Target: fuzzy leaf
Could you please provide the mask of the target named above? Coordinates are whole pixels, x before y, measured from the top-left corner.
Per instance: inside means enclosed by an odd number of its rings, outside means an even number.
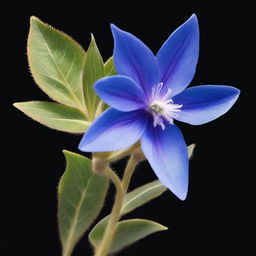
[[[156,180],[140,187],[126,194],[123,204],[122,209],[122,215],[126,214],[131,211],[144,204],[159,196],[165,191],[167,190],[167,188],[161,184],[158,180]]]
[[[79,239],[88,228],[99,213],[103,205],[108,187],[108,181],[106,177],[96,175],[91,170],[91,160],[88,159],[80,155],[67,151],[63,151],[66,157],[67,165],[65,172],[60,181],[58,189],[58,214],[59,230],[63,251],[63,255],[70,255],[75,245]]]
[[[140,206],[159,196],[165,191],[167,190],[167,188],[161,184],[158,180],[156,180],[140,187],[132,191],[127,194],[126,195],[122,206],[121,215],[124,215],[130,212]],[[92,244],[93,237],[96,237],[105,230],[110,215],[108,215],[100,221],[94,226],[89,235],[89,238]]]
[[[196,145],[194,144],[192,144],[187,147],[188,151],[188,156],[191,161],[191,158],[193,158],[194,150]]]
[[[113,57],[111,57],[105,62],[104,67],[104,72],[105,76],[110,76],[117,75],[117,73],[114,66],[114,62]]]
[[[61,103],[84,110],[81,75],[86,54],[80,45],[64,33],[57,30],[41,21],[35,17],[31,17],[30,28],[28,40],[28,58],[30,69],[35,80],[35,81],[41,89],[53,99]]]
[[[51,102],[35,101],[28,102],[23,102],[15,103],[14,106],[23,112],[23,113],[42,124],[54,129],[66,132],[75,133],[83,133],[88,128],[90,124],[87,120],[86,116],[79,110],[75,108],[60,104]]]
[[[104,64],[102,58],[98,49],[94,38],[92,34],[91,41],[91,42],[88,49],[86,58],[85,60],[83,76],[83,89],[85,98],[85,102],[90,120],[94,119],[97,108],[100,101],[100,99],[96,94],[93,88],[93,84],[99,79],[103,77],[104,77]]]
[[[139,240],[155,232],[167,230],[168,228],[158,223],[151,221],[143,219],[131,219],[127,220],[121,221],[117,224],[117,228],[113,241],[110,251],[110,253],[113,253],[118,251],[125,247],[126,247]],[[107,222],[103,226],[102,224],[101,228],[89,236],[90,241],[96,249],[99,245],[103,237]]]

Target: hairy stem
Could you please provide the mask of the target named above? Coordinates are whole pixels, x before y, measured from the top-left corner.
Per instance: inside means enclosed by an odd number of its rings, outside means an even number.
[[[104,174],[112,181],[116,188],[116,193],[114,205],[112,209],[106,229],[104,233],[104,235],[100,245],[96,251],[95,256],[104,256],[108,255],[109,250],[110,250],[115,233],[117,224],[121,214],[122,205],[123,203],[124,197],[128,188],[131,177],[137,163],[134,158],[132,155],[129,160],[126,168],[124,172],[124,176],[122,182],[120,180],[116,174],[117,173],[113,172],[109,167]]]
[[[122,185],[123,187],[124,193],[126,193],[129,186],[132,175],[138,162],[136,158],[135,159],[134,155],[131,155],[130,159],[129,160],[126,168],[124,174],[122,181]]]
[[[116,174],[109,168],[108,168],[105,173],[105,174],[114,184],[116,188],[116,195],[114,205],[109,219],[108,224],[104,233],[103,239],[99,247],[96,252],[95,256],[106,256],[109,250],[115,233],[116,225],[119,219],[123,200],[124,196],[124,193],[121,181],[120,180]]]

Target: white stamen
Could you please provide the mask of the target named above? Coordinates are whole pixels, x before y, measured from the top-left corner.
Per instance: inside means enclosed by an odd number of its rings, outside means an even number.
[[[170,123],[171,124],[173,124],[173,119],[178,117],[179,116],[177,112],[180,112],[181,104],[174,104],[173,100],[170,98],[172,94],[172,93],[171,89],[169,89],[164,93],[162,89],[163,89],[163,82],[152,88],[152,95],[151,100],[149,106],[149,110],[151,113],[153,117],[153,126],[155,127],[159,124],[164,131],[165,127],[164,120]]]

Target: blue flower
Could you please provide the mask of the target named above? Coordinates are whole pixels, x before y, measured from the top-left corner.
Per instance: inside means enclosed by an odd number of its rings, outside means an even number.
[[[174,123],[175,120],[195,125],[200,125],[211,121],[219,117],[228,111],[238,98],[240,91],[234,87],[219,85],[202,85],[186,89],[194,76],[198,59],[199,49],[199,32],[197,16],[193,14],[188,20],[172,33],[155,56],[145,44],[133,35],[122,30],[111,24],[115,47],[113,55],[116,69],[119,75],[107,77],[97,81],[94,88],[99,97],[111,107],[95,120],[80,142],[79,149],[86,152],[94,152],[118,150],[133,145],[136,141],[141,140],[141,148],[160,181],[183,201],[186,197],[188,188],[188,157],[186,145],[182,133]]]

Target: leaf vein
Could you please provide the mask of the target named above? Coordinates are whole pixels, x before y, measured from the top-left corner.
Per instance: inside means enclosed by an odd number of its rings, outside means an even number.
[[[135,196],[131,199],[125,203],[124,204],[122,208],[122,212],[127,206],[128,205],[135,200],[144,194],[153,189],[160,186],[164,186],[162,184],[158,184],[156,185],[155,185],[151,187],[148,188]]]
[[[48,43],[42,30],[38,27],[40,31],[45,42],[47,51],[48,51],[49,55],[53,61],[56,67],[57,72],[59,73],[62,78],[64,82],[65,83],[62,83],[67,89],[72,96],[73,98],[80,107],[81,107],[80,101],[78,100],[77,96],[73,93],[72,88],[73,87],[69,84],[61,70],[58,63],[57,62],[57,61],[53,55],[53,54],[50,48],[49,47]]]

